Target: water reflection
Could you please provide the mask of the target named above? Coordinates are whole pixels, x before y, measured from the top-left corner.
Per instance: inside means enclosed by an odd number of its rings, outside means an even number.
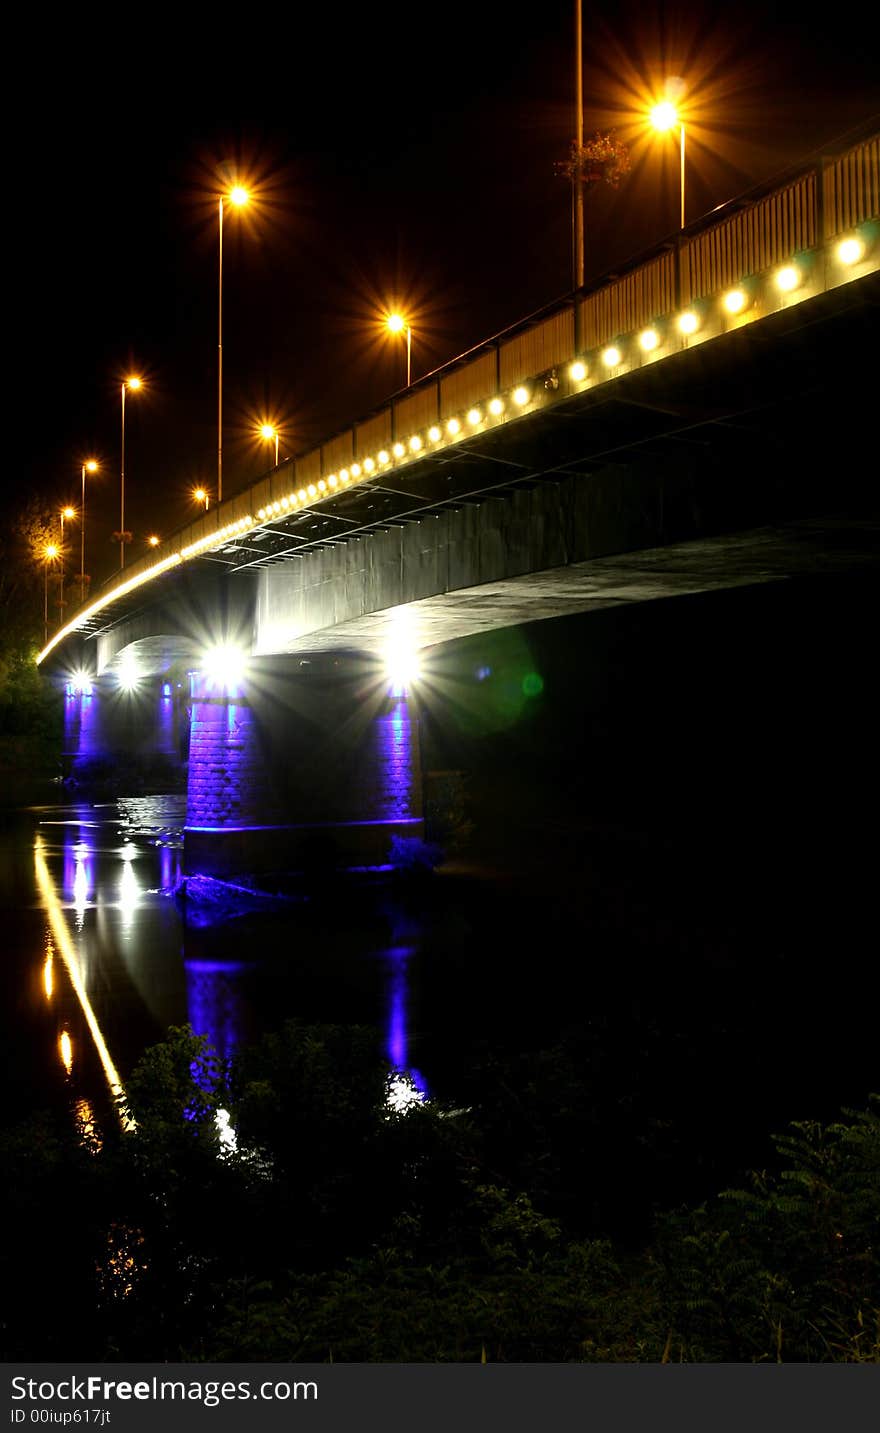
[[[85,987],[79,959],[48,869],[43,839],[38,832],[34,842],[34,858],[35,880],[46,911],[54,947],[62,961],[92,1037],[113,1101],[123,1094],[121,1079],[107,1047],[106,1041]],[[63,1031],[59,1039],[59,1053],[68,1075],[73,1065],[73,1048],[68,1032]]]
[[[52,1032],[53,1062],[100,1111],[101,1091],[93,1089],[94,1049],[113,1105],[124,1092],[119,1067],[131,1068],[146,1046],[163,1038],[169,1026],[189,1022],[225,1062],[264,1030],[278,1030],[289,1017],[309,1022],[373,1023],[384,1032],[384,1046],[393,1075],[389,1090],[389,1107],[400,1110],[428,1097],[428,1084],[420,1069],[413,1023],[414,983],[425,935],[423,914],[384,886],[365,883],[358,895],[358,911],[298,899],[283,908],[224,917],[205,928],[181,928],[180,910],[171,898],[181,863],[168,808],[159,801],[148,811],[146,799],[141,810],[128,801],[120,831],[122,803],[50,813],[32,846],[35,880],[47,918],[46,942],[39,953],[40,1005],[58,1007],[58,1024]],[[235,1134],[226,1123],[220,1137],[230,1144]]]
[[[245,1023],[242,984],[243,975],[252,967],[248,962],[185,958],[184,963],[186,978],[188,1019],[195,1033],[205,1037],[223,1060],[228,1060],[243,1041]]]
[[[391,1108],[400,1111],[427,1098],[427,1087],[423,1076],[410,1062],[409,1053],[411,965],[417,953],[415,932],[398,912],[392,928],[392,943],[386,953],[385,961],[388,974],[387,987],[386,1051],[393,1073],[389,1084],[388,1103]]]
[[[72,894],[78,929],[82,929],[86,909],[89,901],[92,885],[91,863],[89,859],[90,851],[87,843],[81,841],[74,847],[74,863],[75,867]]]
[[[66,1073],[69,1077],[71,1073],[73,1065],[73,1048],[71,1039],[68,1032],[65,1030],[60,1033],[58,1042],[59,1054]]]
[[[119,854],[124,864],[120,879],[119,892],[119,907],[121,914],[121,927],[123,934],[127,936],[131,931],[134,915],[138,908],[141,892],[132,863],[137,855],[137,848],[128,841]]]
[[[80,1142],[93,1152],[98,1153],[103,1146],[103,1141],[93,1108],[88,1099],[81,1097],[76,1100],[74,1107],[74,1115]]]

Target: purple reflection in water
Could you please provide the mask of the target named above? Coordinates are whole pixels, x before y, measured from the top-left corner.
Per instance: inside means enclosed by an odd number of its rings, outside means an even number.
[[[225,1059],[229,1058],[241,1042],[244,1034],[244,1012],[241,985],[242,975],[250,968],[247,962],[215,961],[190,958],[184,961],[187,991],[188,1019],[196,1034],[206,1037],[218,1055]]]
[[[179,852],[167,846],[161,846],[159,849],[161,886],[163,890],[171,890],[176,884],[179,874]]]
[[[388,1058],[394,1070],[408,1076],[414,1087],[416,1098],[426,1099],[427,1090],[424,1078],[419,1071],[410,1065],[408,1055],[408,1014],[409,992],[408,964],[415,951],[415,947],[411,945],[396,945],[389,948],[386,956],[389,966],[388,1006],[386,1048]]]

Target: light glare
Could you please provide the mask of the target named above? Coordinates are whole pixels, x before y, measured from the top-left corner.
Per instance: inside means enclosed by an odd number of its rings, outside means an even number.
[[[865,245],[858,237],[850,237],[841,241],[837,248],[837,259],[844,264],[849,265],[859,262],[865,253]]]
[[[655,105],[650,112],[650,120],[655,129],[662,132],[672,128],[678,123],[678,115],[674,104],[666,100]]]
[[[246,659],[244,651],[234,644],[218,644],[204,653],[201,668],[205,676],[212,682],[224,687],[234,686],[243,679],[246,666]]]
[[[799,284],[801,280],[800,270],[794,265],[787,265],[780,269],[776,275],[776,282],[779,289],[783,292],[789,292],[795,289]]]

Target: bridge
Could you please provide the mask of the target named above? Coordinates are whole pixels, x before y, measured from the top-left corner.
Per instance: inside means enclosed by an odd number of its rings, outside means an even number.
[[[389,842],[422,832],[417,721],[409,675],[439,645],[474,633],[597,608],[876,563],[878,523],[866,496],[865,465],[876,446],[874,374],[880,261],[880,136],[871,134],[742,196],[584,290],[563,298],[430,374],[351,427],[291,460],[174,535],[155,556],[139,560],[78,610],[37,657],[66,686],[67,754],[74,766],[103,746],[152,741],[173,756],[186,674],[190,679],[187,856],[189,866],[221,873],[302,859],[379,861]],[[145,729],[135,736],[137,705],[110,698],[134,685],[156,697]]]

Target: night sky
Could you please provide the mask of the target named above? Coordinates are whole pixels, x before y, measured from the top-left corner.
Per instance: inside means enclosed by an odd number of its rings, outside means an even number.
[[[216,476],[217,202],[224,166],[256,189],[254,209],[227,217],[224,256],[224,494],[228,497],[267,470],[270,451],[251,432],[258,415],[280,424],[283,452],[304,451],[379,405],[404,382],[405,350],[375,322],[383,309],[397,304],[412,315],[414,378],[555,298],[570,287],[570,203],[567,183],[554,172],[573,135],[573,6],[551,0],[541,5],[458,4],[241,12],[234,32],[223,11],[184,21],[171,11],[60,20],[47,36],[25,23],[19,56],[24,97],[8,131],[7,232],[11,245],[6,307],[15,399],[3,498],[9,512],[34,491],[78,503],[81,461],[94,453],[103,469],[89,487],[89,566],[97,583],[116,569],[119,490],[119,385],[126,371],[144,375],[148,391],[126,404],[126,517],[136,558],[151,531],[166,535],[192,515],[191,488]],[[880,108],[871,7],[857,4],[816,30],[805,7],[679,4],[585,4],[585,131],[613,126],[632,146],[633,171],[621,189],[592,195],[587,208],[587,278],[595,277],[676,229],[679,199],[675,140],[647,139],[638,113],[672,74],[686,78],[689,218],[694,218],[841,136]]]

